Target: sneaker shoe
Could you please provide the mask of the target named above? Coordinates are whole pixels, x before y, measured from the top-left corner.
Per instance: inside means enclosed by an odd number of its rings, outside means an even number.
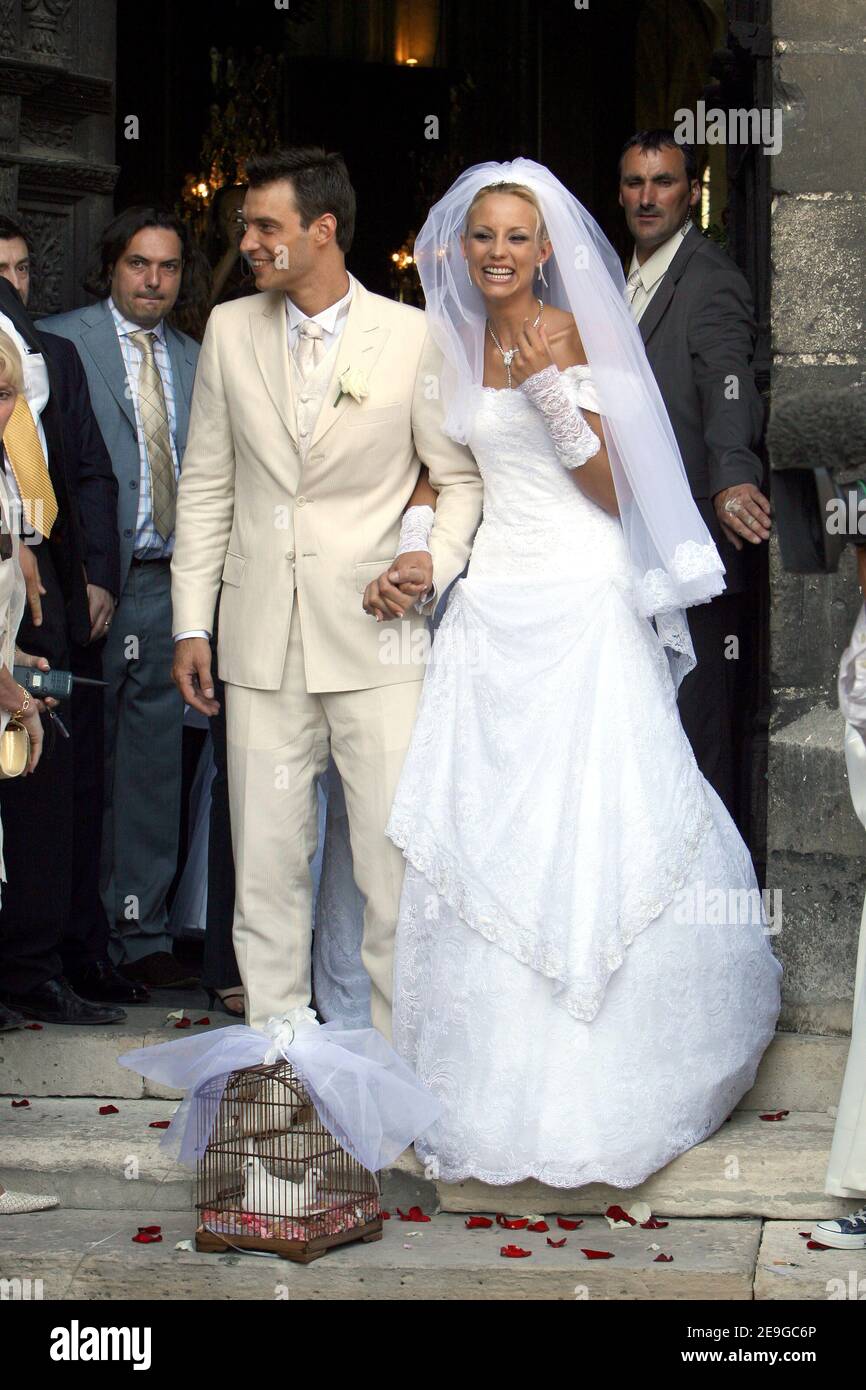
[[[866,1249],[866,1204],[848,1217],[814,1223],[815,1234],[814,1238],[821,1243],[835,1249]]]

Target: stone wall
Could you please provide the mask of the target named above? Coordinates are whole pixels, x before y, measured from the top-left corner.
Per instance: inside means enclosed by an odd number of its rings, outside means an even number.
[[[866,834],[851,809],[843,752],[844,725],[838,710],[835,686],[839,658],[853,626],[860,600],[850,549],[835,576],[797,576],[784,573],[775,544],[771,549],[771,674],[773,697],[768,778],[768,886],[782,890],[783,931],[773,940],[785,968],[781,1027],[830,1034],[849,1030],[857,943],[866,877]],[[783,148],[773,161],[772,254],[773,396],[817,385],[866,384],[866,161],[863,157],[862,108],[866,77],[866,11],[862,0],[774,0],[775,104],[783,108]]]
[[[117,174],[114,157],[115,0],[0,0],[0,207],[23,222],[28,232],[33,263],[31,307],[36,314],[54,312],[87,302],[80,285],[96,238],[113,211],[112,194]]]

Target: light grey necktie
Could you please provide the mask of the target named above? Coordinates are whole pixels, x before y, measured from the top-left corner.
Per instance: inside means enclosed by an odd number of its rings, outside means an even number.
[[[296,359],[299,371],[303,379],[310,377],[325,355],[324,333],[321,326],[312,320],[305,320],[299,325],[296,352]]]
[[[638,291],[642,284],[640,267],[634,269],[628,277],[627,284],[627,291],[629,299],[629,303],[633,304]]]
[[[175,524],[176,482],[171,446],[168,415],[161,376],[154,355],[155,333],[142,330],[129,335],[142,355],[138,381],[139,407],[150,472],[152,513],[155,528],[164,541],[173,534]]]

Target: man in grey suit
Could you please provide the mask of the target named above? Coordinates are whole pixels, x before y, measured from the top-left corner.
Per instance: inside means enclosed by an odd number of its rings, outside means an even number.
[[[701,191],[694,148],[677,143],[671,130],[637,132],[625,145],[620,162],[620,200],[634,241],[626,292],[681,451],[693,497],[726,565],[726,591],[710,603],[689,608],[688,619],[698,665],[681,683],[678,699],[680,715],[700,769],[735,816],[738,812],[735,740],[738,656],[742,638],[747,571],[743,546],[759,546],[770,535],[770,505],[760,488],[764,470],[757,454],[765,415],[751,367],[756,335],[752,299],[745,277],[724,250],[703,236],[691,221],[691,210],[699,203]]]
[[[73,342],[84,365],[94,410],[119,484],[120,596],[116,612],[105,620],[104,676],[108,683],[105,711],[106,788],[101,892],[112,929],[111,951],[115,962],[127,976],[153,988],[180,985],[187,974],[171,957],[165,898],[176,870],[180,808],[183,703],[170,677],[173,655],[170,574],[177,481],[185,447],[198,344],[166,323],[183,287],[188,231],[176,216],[153,207],[133,207],[119,214],[104,232],[99,249],[98,268],[85,287],[100,299],[97,304],[43,320],[40,326]]]

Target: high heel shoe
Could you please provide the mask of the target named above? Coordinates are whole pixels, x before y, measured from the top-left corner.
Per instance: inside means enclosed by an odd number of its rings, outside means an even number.
[[[230,987],[223,991],[207,987],[209,1008],[213,1009],[218,1005],[227,1014],[242,1021],[245,1016],[245,1006],[239,1010],[228,1007],[228,1001],[238,999],[245,1005],[245,998],[243,986]]]

